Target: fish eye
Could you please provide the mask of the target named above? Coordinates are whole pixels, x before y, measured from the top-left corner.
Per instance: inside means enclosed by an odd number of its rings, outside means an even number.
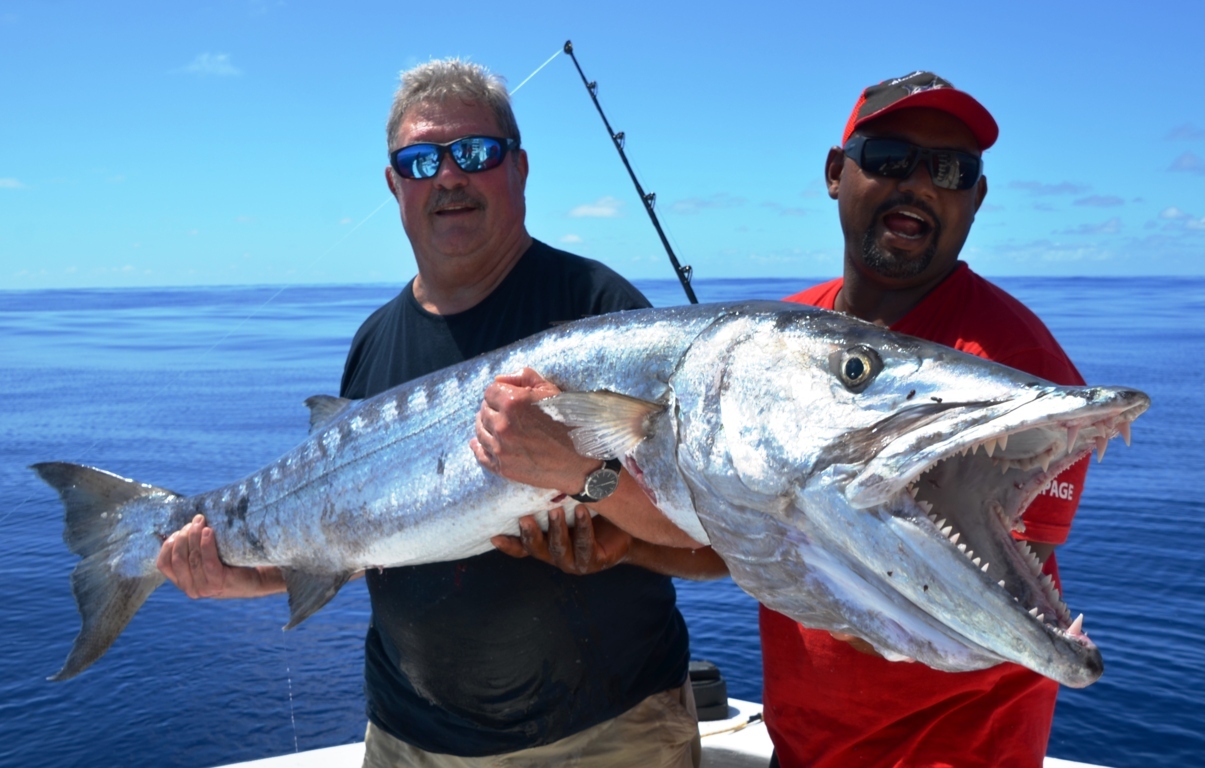
[[[881,369],[881,359],[873,349],[863,345],[858,345],[836,353],[830,358],[836,373],[841,380],[843,385],[852,392],[860,392],[868,386]]]

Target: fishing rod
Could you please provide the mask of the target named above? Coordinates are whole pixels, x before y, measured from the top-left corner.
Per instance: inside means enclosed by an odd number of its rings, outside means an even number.
[[[698,301],[690,284],[693,271],[689,265],[682,266],[675,255],[654,211],[656,193],[645,193],[634,172],[624,152],[625,136],[623,132],[615,132],[610,125],[597,98],[597,81],[588,81],[574,54],[572,42],[566,41],[563,48],[564,52],[570,56],[597,110],[612,141],[615,146],[666,251],[675,272],[691,304],[697,304]]]

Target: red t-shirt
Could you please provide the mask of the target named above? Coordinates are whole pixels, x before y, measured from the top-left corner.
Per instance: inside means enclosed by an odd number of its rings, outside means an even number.
[[[861,653],[824,631],[811,630],[763,606],[760,612],[764,675],[764,716],[782,768],[847,768],[859,766],[891,768],[1042,767],[1059,684],[1016,664],[1004,663],[988,669],[958,673],[941,672],[917,663],[893,662]],[[1080,375],[1043,323],[1017,300],[959,263],[956,270],[891,329],[940,343],[1064,384],[1084,384]],[[1058,544],[1065,542],[1081,494],[1088,458],[1067,469],[1025,512],[1026,539]],[[791,296],[786,300],[832,310],[843,280],[837,279]],[[1049,557],[1045,570],[1058,578],[1055,557]]]

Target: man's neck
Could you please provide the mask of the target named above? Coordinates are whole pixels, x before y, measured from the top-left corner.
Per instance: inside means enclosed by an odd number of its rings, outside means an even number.
[[[900,321],[914,308],[956,268],[956,263],[945,273],[921,284],[899,287],[884,285],[881,279],[865,275],[847,261],[845,266],[842,287],[834,301],[834,308],[839,311],[884,327],[891,327]]]
[[[419,270],[412,287],[415,298],[426,311],[439,315],[452,315],[471,309],[490,295],[511,271],[532,243],[532,238],[522,227],[514,236],[493,252],[449,260],[424,258],[416,254]]]

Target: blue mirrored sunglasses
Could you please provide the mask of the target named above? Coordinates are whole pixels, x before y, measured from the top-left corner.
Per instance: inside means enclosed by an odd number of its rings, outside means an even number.
[[[393,151],[389,156],[391,166],[402,177],[408,179],[426,179],[434,177],[438,172],[445,154],[449,154],[460,169],[466,173],[478,173],[497,167],[505,157],[508,151],[519,148],[518,140],[483,136],[467,136],[444,144],[428,143],[413,144]]]
[[[961,151],[923,148],[902,140],[854,136],[844,145],[844,154],[854,160],[864,172],[887,178],[904,179],[912,175],[920,161],[925,162],[935,186],[951,190],[966,190],[974,187],[982,174],[983,163],[980,157]]]

